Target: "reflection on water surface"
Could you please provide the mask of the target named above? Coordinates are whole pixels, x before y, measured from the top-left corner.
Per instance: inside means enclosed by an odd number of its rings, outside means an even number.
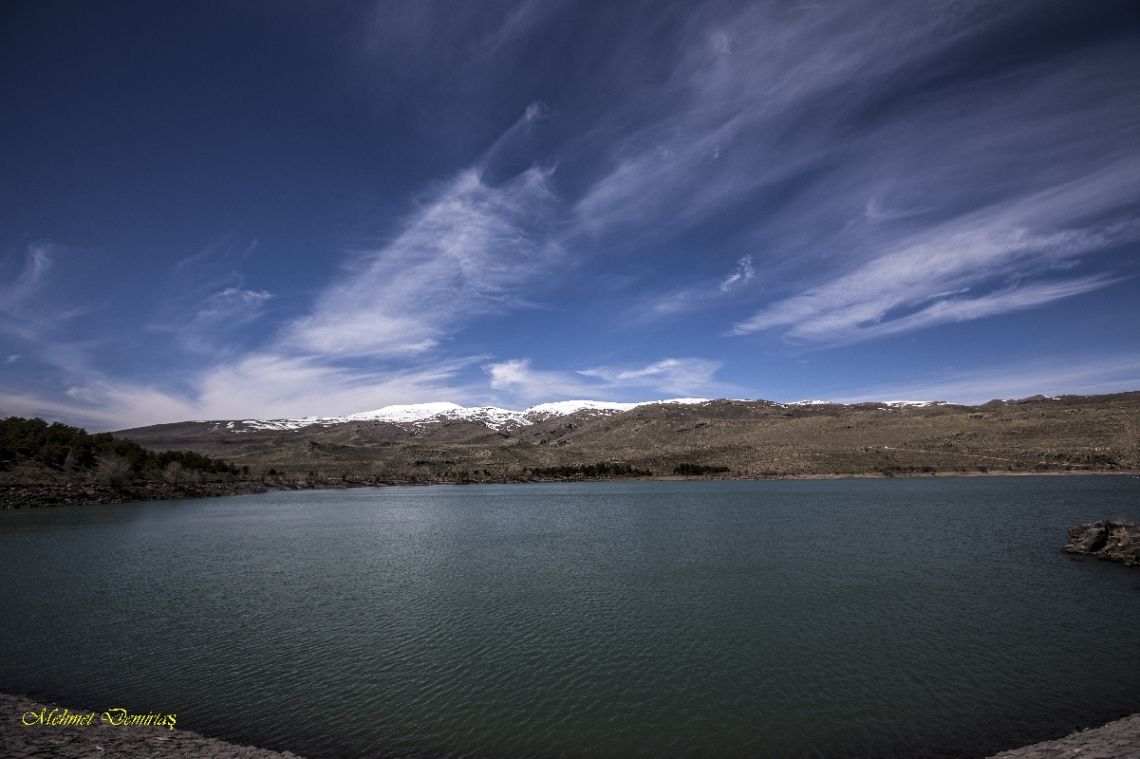
[[[16,654],[0,660],[0,688],[90,706],[178,712],[179,727],[312,756],[620,757],[977,756],[1140,710],[1140,572],[1060,553],[1069,525],[1122,515],[1136,520],[1140,480],[1127,476],[744,482],[656,482],[405,488],[279,493],[233,498],[0,513],[0,633]]]

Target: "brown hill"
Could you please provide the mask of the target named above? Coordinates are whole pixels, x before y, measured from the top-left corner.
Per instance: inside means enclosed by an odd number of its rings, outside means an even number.
[[[471,481],[533,478],[533,469],[620,462],[662,477],[684,464],[727,468],[732,477],[961,473],[1106,472],[1140,470],[1140,392],[1098,396],[1036,397],[971,406],[943,404],[896,408],[882,403],[785,405],[764,401],[717,400],[693,405],[653,404],[618,413],[583,411],[527,425],[512,425],[496,430],[471,420],[406,423],[363,421],[309,426],[291,430],[257,430],[241,422],[188,422],[125,430],[115,433],[153,449],[187,449],[248,466],[257,478],[292,480],[333,478],[348,481]]]

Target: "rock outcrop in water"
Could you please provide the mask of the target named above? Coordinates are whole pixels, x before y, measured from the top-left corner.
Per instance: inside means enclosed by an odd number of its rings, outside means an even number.
[[[1069,553],[1094,556],[1101,559],[1119,562],[1131,566],[1140,565],[1140,524],[1104,520],[1093,523],[1075,526],[1069,530],[1069,541],[1063,550]]]

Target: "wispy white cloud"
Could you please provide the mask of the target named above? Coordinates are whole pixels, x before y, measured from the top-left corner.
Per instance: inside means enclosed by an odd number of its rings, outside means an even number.
[[[1131,353],[1122,355],[1088,356],[1060,361],[1047,359],[979,370],[942,373],[931,380],[880,384],[837,394],[832,400],[847,403],[903,398],[917,400],[938,400],[968,404],[979,404],[994,399],[1022,398],[1034,395],[1093,394],[1140,391],[1140,354]]]
[[[399,403],[413,403],[428,400],[449,400],[460,403],[468,397],[468,391],[454,382],[455,375],[469,361],[455,360],[435,362],[430,365],[403,369],[363,369],[333,365],[318,357],[286,357],[270,353],[258,353],[204,372],[195,383],[195,406],[211,418],[266,417],[285,417],[344,414]]]
[[[185,271],[196,269],[204,263],[217,258],[221,254],[227,253],[232,244],[232,235],[225,235],[211,241],[196,252],[177,261],[171,268],[171,272],[177,276],[181,276]]]
[[[756,277],[751,254],[738,259],[736,268],[719,282],[711,277],[695,283],[640,298],[626,311],[625,320],[631,323],[642,324],[685,314],[719,307],[728,293],[739,293]]]
[[[193,317],[188,321],[173,328],[179,334],[187,348],[203,352],[217,352],[223,343],[263,315],[267,303],[273,296],[267,291],[250,290],[239,286],[231,286],[209,295],[197,304]]]
[[[714,373],[723,366],[723,362],[694,358],[675,359],[669,358],[641,367],[629,368],[601,367],[579,371],[582,375],[601,379],[612,387],[646,387],[666,393],[680,395],[698,395],[720,387],[713,379]]]
[[[58,397],[0,387],[0,415],[40,416],[61,419],[97,430],[113,430],[173,421],[200,419],[281,418],[344,414],[399,403],[415,403],[430,400],[466,401],[471,390],[452,381],[466,361],[449,361],[414,369],[373,371],[331,366],[313,358],[290,358],[269,354],[252,354],[230,363],[220,364],[200,371],[188,378],[183,392],[159,383],[145,384],[88,371]]]
[[[154,349],[165,358],[182,349],[182,365],[141,372],[151,383],[100,374],[91,358],[121,337],[122,299],[108,292],[105,321],[56,341],[41,339],[62,323],[43,303],[68,300],[52,279],[69,263],[53,246],[31,246],[0,266],[0,333],[12,342],[6,375],[25,383],[5,396],[30,407],[36,361],[60,370],[51,381],[72,388],[54,407],[137,423],[203,416],[323,414],[426,399],[554,398],[622,393],[717,395],[717,361],[637,357],[630,366],[537,369],[524,359],[487,364],[480,388],[457,382],[486,358],[456,358],[464,330],[539,303],[554,308],[620,311],[598,340],[614,341],[682,314],[694,315],[687,333],[767,333],[816,347],[886,336],[1040,306],[1117,283],[1130,272],[1099,254],[1136,239],[1134,202],[1140,194],[1135,98],[1140,79],[1134,46],[1111,35],[1062,52],[997,50],[1009,29],[1050,25],[1035,3],[909,2],[631,4],[605,12],[558,0],[509,0],[439,12],[440,4],[377,4],[356,33],[369,36],[368,94],[381,96],[369,107],[420,114],[399,123],[410,144],[466,157],[437,183],[383,241],[351,253],[350,263],[328,283],[308,283],[312,306],[238,274],[237,261],[259,247],[229,234],[184,255],[169,271],[177,297],[156,291],[148,329],[174,345]],[[486,131],[512,117],[500,109],[520,91],[545,97],[554,110],[536,101],[496,139]],[[375,190],[390,198],[404,191],[379,178]],[[497,350],[492,335],[474,351]]]
[[[482,46],[486,53],[493,53],[503,45],[524,36],[536,26],[548,21],[566,0],[522,0],[511,9],[500,26],[483,40]]]
[[[0,290],[4,297],[0,301],[0,308],[8,310],[17,306],[41,287],[48,272],[52,266],[52,246],[45,244],[33,244],[26,249],[23,266],[13,282],[5,285]]]
[[[632,323],[643,323],[672,317],[682,314],[699,310],[707,306],[713,297],[710,289],[680,288],[661,294],[657,294],[647,298],[643,298],[628,311],[626,322]]]
[[[1140,178],[1133,161],[1024,199],[964,216],[909,237],[892,250],[849,272],[770,305],[731,330],[738,335],[776,329],[789,338],[812,343],[830,344],[883,336],[953,321],[964,321],[1036,306],[1110,285],[1120,278],[1104,273],[1079,277],[1058,275],[1078,262],[1076,257],[1140,238],[1140,226],[1132,222],[1106,222],[1066,228],[1066,224],[1077,224],[1092,211],[1108,212],[1130,194],[1122,183],[1129,184],[1133,192],[1140,191]]]
[[[26,340],[35,340],[59,317],[53,309],[40,307],[35,300],[47,283],[52,270],[57,249],[47,243],[37,243],[28,246],[17,261],[5,261],[0,274],[15,270],[7,281],[0,281],[0,329]]]
[[[752,263],[752,256],[746,255],[738,261],[737,269],[725,279],[720,285],[720,290],[726,292],[733,288],[741,286],[751,280],[755,275],[755,270]]]
[[[261,246],[257,238],[244,243],[236,242],[234,234],[226,234],[213,240],[194,253],[181,259],[169,268],[167,278],[155,283],[154,290],[163,293],[146,326],[148,332],[174,336],[184,348],[196,353],[217,356],[233,352],[240,346],[249,347],[251,324],[263,316],[273,296],[268,290],[246,287],[246,277],[241,271],[252,253]]]
[[[257,291],[234,287],[229,287],[209,297],[195,316],[195,320],[204,323],[215,323],[221,321],[240,324],[255,318],[272,295],[266,291]]]
[[[13,413],[57,413],[104,428],[191,418],[277,417],[348,413],[395,403],[415,403],[428,399],[464,402],[478,392],[453,380],[473,359],[427,353],[478,317],[532,306],[528,295],[544,285],[544,275],[560,260],[560,250],[547,236],[554,196],[549,185],[551,170],[533,167],[497,184],[488,183],[481,168],[467,169],[429,192],[392,241],[374,250],[356,251],[346,271],[319,292],[309,314],[288,323],[259,347],[218,348],[227,338],[261,316],[273,294],[244,286],[243,277],[230,267],[235,255],[227,236],[177,263],[172,273],[182,281],[191,280],[184,295],[150,331],[178,334],[184,347],[216,356],[212,364],[180,376],[178,382],[143,384],[109,376],[92,367],[90,346],[62,342],[49,346],[53,363],[72,379],[64,397],[53,401],[34,392],[5,391],[0,398]],[[51,260],[46,249],[31,250],[24,272],[11,288],[10,305],[22,302],[39,284]],[[545,116],[544,105],[530,107],[495,149],[508,149],[511,137]]]
[[[953,53],[981,40],[1026,9],[970,2],[935,8],[897,3],[799,7],[794,10],[756,5],[695,15],[679,44],[671,77],[632,100],[621,116],[640,127],[624,130],[611,142],[611,167],[581,196],[574,208],[580,231],[663,238],[716,216],[751,230],[754,264],[794,293],[732,327],[734,335],[773,329],[794,340],[824,344],[881,336],[949,321],[973,319],[1041,305],[1119,281],[1112,272],[1058,278],[1057,270],[1136,236],[1117,227],[1117,214],[1140,195],[1140,168],[1127,145],[1135,144],[1135,109],[1120,108],[1121,97],[1140,83],[1136,74],[1105,78],[1123,51],[1106,48],[1087,55],[1028,63],[1015,73],[979,79],[960,73],[967,86],[944,86],[963,65]],[[713,302],[687,283],[641,301],[631,313],[640,322],[696,310]],[[765,221],[758,224],[725,209],[757,208]],[[747,277],[742,273],[723,282],[729,290]],[[916,97],[916,82],[926,81],[924,97]],[[1070,106],[1057,107],[1060,92]]]
[[[380,249],[359,254],[351,270],[321,293],[311,314],[295,322],[281,338],[282,348],[331,356],[409,356],[430,349],[471,318],[526,305],[526,291],[557,258],[559,250],[540,234],[552,199],[548,171],[534,167],[502,185],[488,187],[477,170],[466,170],[440,189],[417,211],[398,237]]]
[[[821,138],[870,81],[913,67],[919,61],[930,59],[987,23],[995,23],[1012,10],[981,3],[964,3],[960,10],[940,12],[904,3],[848,4],[786,8],[756,3],[731,12],[693,14],[669,81],[631,100],[622,120],[653,114],[638,130],[626,131],[612,145],[613,168],[590,188],[575,207],[583,226],[596,232],[611,226],[652,221],[670,228],[692,223],[737,201],[759,187],[779,185],[844,148]],[[791,130],[799,133],[799,141],[789,140]]]
[[[598,383],[584,382],[581,377],[562,371],[543,371],[532,368],[530,359],[514,359],[483,366],[488,376],[491,390],[502,392],[508,403],[519,403],[529,405],[534,402],[571,398],[578,398],[591,396],[602,389]]]
[[[900,219],[927,213],[932,209],[928,206],[913,208],[885,208],[881,198],[873,197],[867,201],[863,217],[871,223]]]
[[[1043,282],[1010,287],[1000,291],[972,298],[962,298],[934,299],[933,303],[917,313],[882,323],[867,326],[860,329],[859,337],[868,338],[901,333],[945,323],[967,321],[1041,306],[1056,300],[1085,293],[1102,288],[1118,280],[1101,275],[1051,282]]]
[[[40,393],[26,392],[0,387],[0,416],[38,417],[53,420],[64,420],[68,423],[81,426],[93,431],[105,431],[168,421],[176,421],[194,418],[194,406],[156,388],[134,384],[121,380],[94,383],[84,386],[73,386],[60,396],[47,397]]]
[[[724,365],[720,362],[695,358],[668,358],[643,366],[611,367],[605,366],[571,372],[535,370],[528,359],[516,359],[487,365],[483,368],[489,376],[491,389],[502,392],[507,403],[519,406],[559,399],[613,400],[615,395],[625,397],[633,393],[661,396],[716,396],[733,390],[732,386],[715,381],[713,375]]]

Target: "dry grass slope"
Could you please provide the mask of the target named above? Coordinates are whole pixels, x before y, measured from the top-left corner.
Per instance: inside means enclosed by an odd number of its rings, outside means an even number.
[[[339,478],[348,481],[472,481],[528,479],[533,468],[580,467],[601,462],[620,462],[667,477],[680,464],[729,467],[728,477],[845,476],[898,476],[962,473],[1114,472],[1140,470],[1140,392],[1098,396],[1036,397],[1014,401],[995,401],[979,406],[945,405],[897,408],[877,404],[786,406],[765,401],[717,400],[698,405],[655,404],[609,415],[585,411],[531,425],[492,430],[475,421],[448,421],[411,424],[356,422],[283,431],[233,431],[224,423],[192,422],[116,432],[154,449],[188,449],[251,467],[256,477],[272,479]]]

